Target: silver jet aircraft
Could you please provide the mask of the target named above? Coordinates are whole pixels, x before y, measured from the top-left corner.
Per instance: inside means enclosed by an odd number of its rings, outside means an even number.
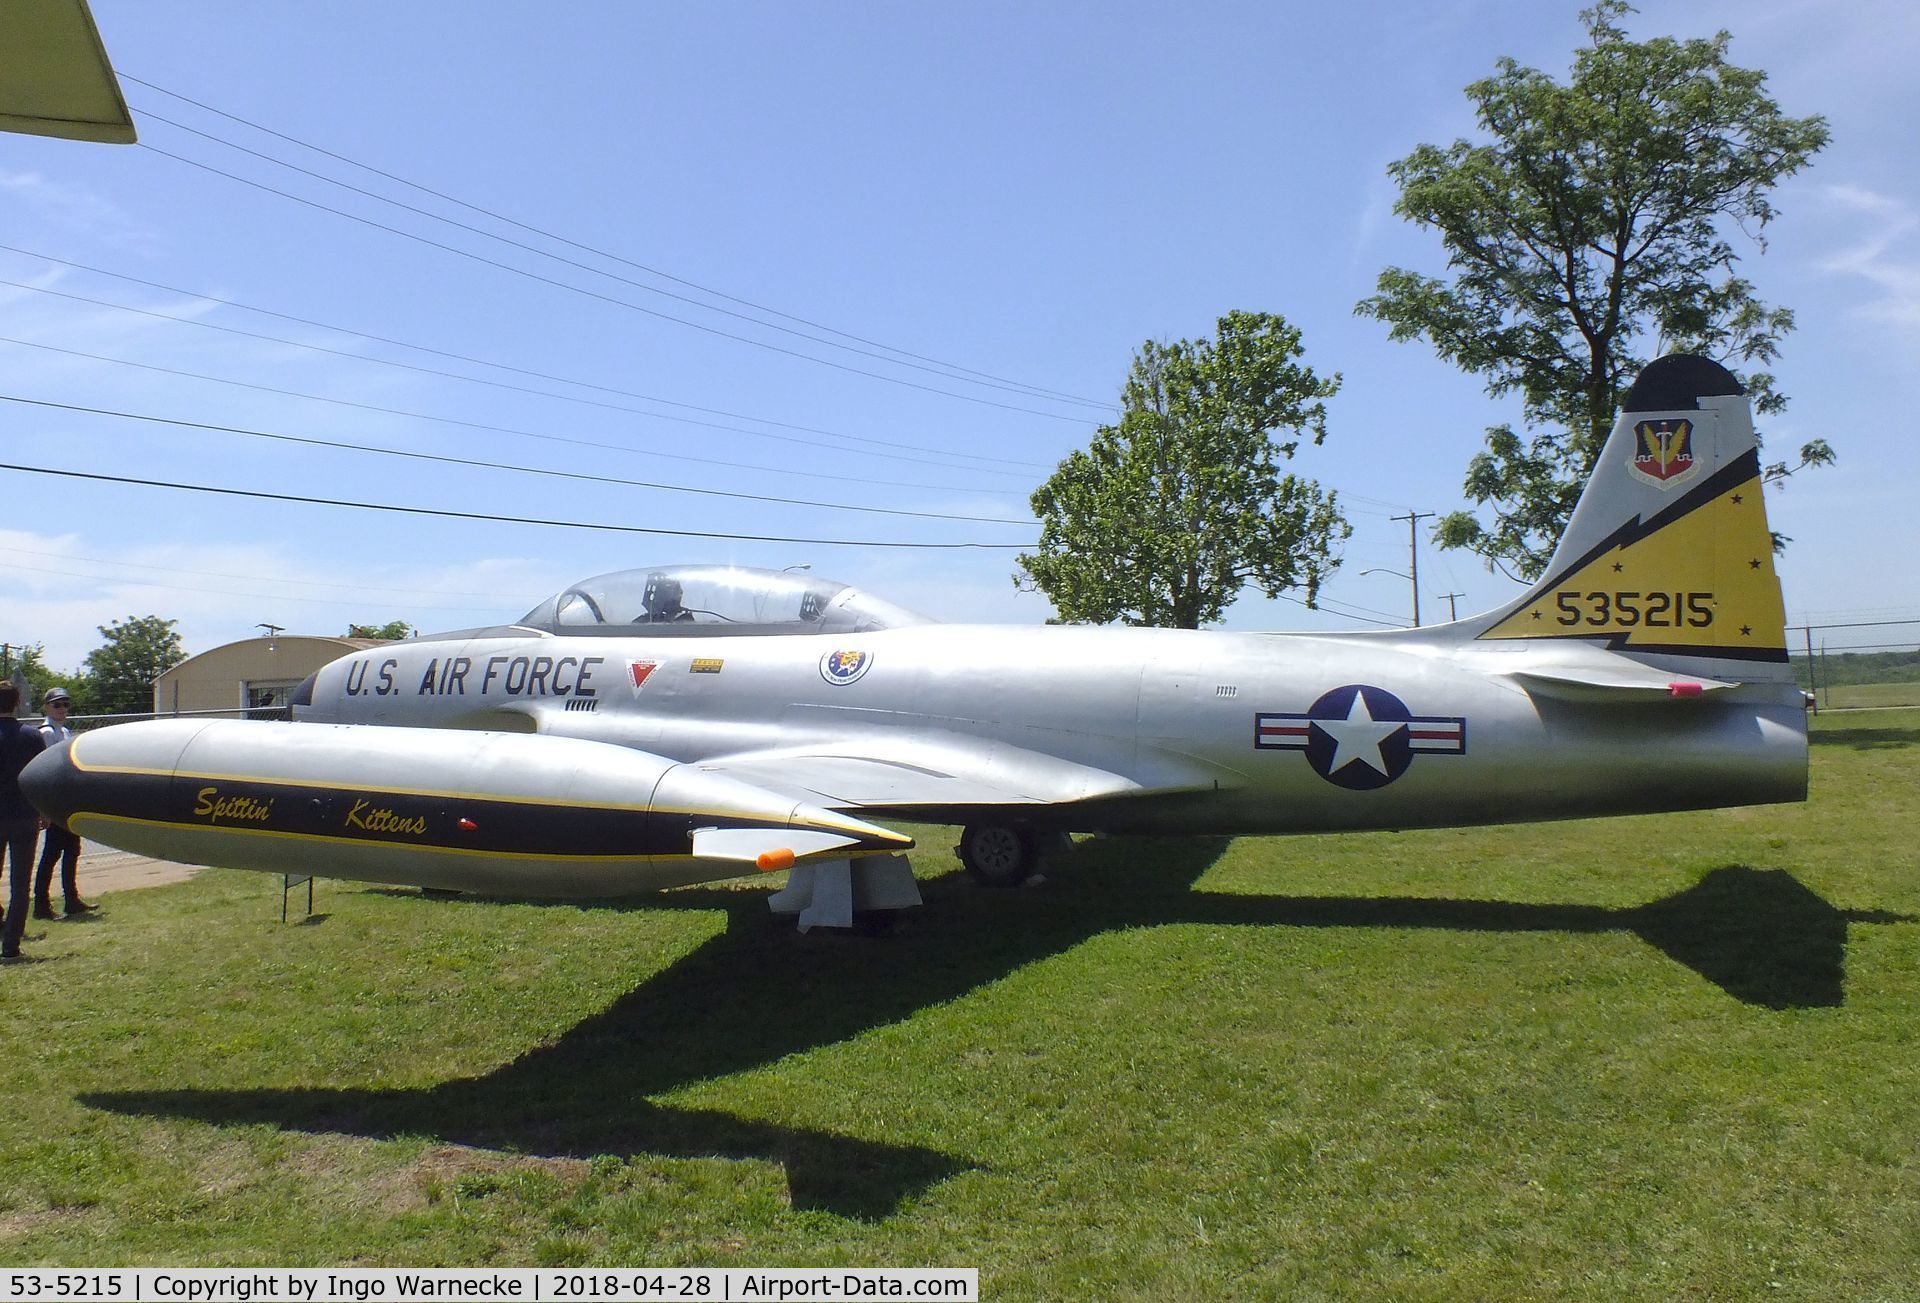
[[[1707,359],[1677,354],[1652,363],[1638,379],[1543,579],[1505,609],[1443,626],[1392,632],[1283,635],[1133,628],[945,625],[813,576],[719,567],[633,569],[581,581],[507,626],[460,631],[355,652],[325,667],[295,694],[295,723],[164,720],[101,729],[34,762],[22,782],[47,815],[107,844],[179,860],[445,889],[561,896],[615,895],[762,870],[792,870],[772,904],[808,925],[848,925],[856,911],[919,903],[894,819],[961,825],[964,866],[987,884],[1025,881],[1041,852],[1067,832],[1262,834],[1485,824],[1804,800],[1808,769],[1803,699],[1792,679],[1748,401],[1730,373]]]

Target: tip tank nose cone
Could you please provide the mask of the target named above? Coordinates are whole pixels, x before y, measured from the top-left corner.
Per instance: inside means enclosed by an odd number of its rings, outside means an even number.
[[[849,848],[851,853],[898,853],[912,849],[916,845],[913,838],[878,825],[822,809],[802,806],[795,809],[790,821],[791,826],[833,832],[853,839],[854,845]]]
[[[22,792],[30,804],[51,822],[63,827],[72,811],[76,774],[70,758],[71,741],[67,741],[45,751],[28,763],[18,776]]]

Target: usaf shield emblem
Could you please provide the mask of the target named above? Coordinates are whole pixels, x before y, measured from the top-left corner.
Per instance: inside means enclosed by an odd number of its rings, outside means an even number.
[[[1664,490],[1687,480],[1698,468],[1691,444],[1692,422],[1685,419],[1640,421],[1635,426],[1635,451],[1629,462],[1629,470],[1636,477]]]

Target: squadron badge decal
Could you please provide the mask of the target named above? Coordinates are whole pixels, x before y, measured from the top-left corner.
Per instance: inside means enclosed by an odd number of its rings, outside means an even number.
[[[1632,475],[1665,490],[1688,480],[1698,468],[1691,444],[1692,422],[1685,419],[1640,421],[1635,425],[1635,450],[1627,466]]]
[[[823,655],[820,664],[820,674],[829,684],[841,685],[851,684],[863,676],[871,665],[874,656],[871,652],[856,650],[836,650]]]
[[[1383,689],[1364,685],[1345,685],[1321,695],[1303,715],[1260,713],[1255,716],[1255,749],[1302,750],[1315,773],[1339,786],[1354,790],[1372,790],[1390,784],[1408,769],[1415,754],[1460,755],[1466,748],[1466,720],[1461,717],[1414,717],[1397,697]]]

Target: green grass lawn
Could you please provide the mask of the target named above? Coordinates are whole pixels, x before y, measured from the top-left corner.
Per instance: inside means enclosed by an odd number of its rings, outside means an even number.
[[[765,914],[763,889],[695,889],[605,908],[456,901],[322,883],[314,922],[281,926],[278,880],[232,872],[110,897],[99,921],[33,925],[32,962],[0,971],[0,1054],[9,1105],[0,1124],[0,1261],[9,1264],[441,1264],[978,1265],[987,1299],[1391,1296],[1395,1298],[1920,1298],[1920,720],[1891,711],[1819,718],[1808,805],[1497,829],[1216,842],[1092,842],[1056,862],[1038,889],[977,891],[954,870],[947,830],[923,830],[926,905],[888,937],[798,934]]]

